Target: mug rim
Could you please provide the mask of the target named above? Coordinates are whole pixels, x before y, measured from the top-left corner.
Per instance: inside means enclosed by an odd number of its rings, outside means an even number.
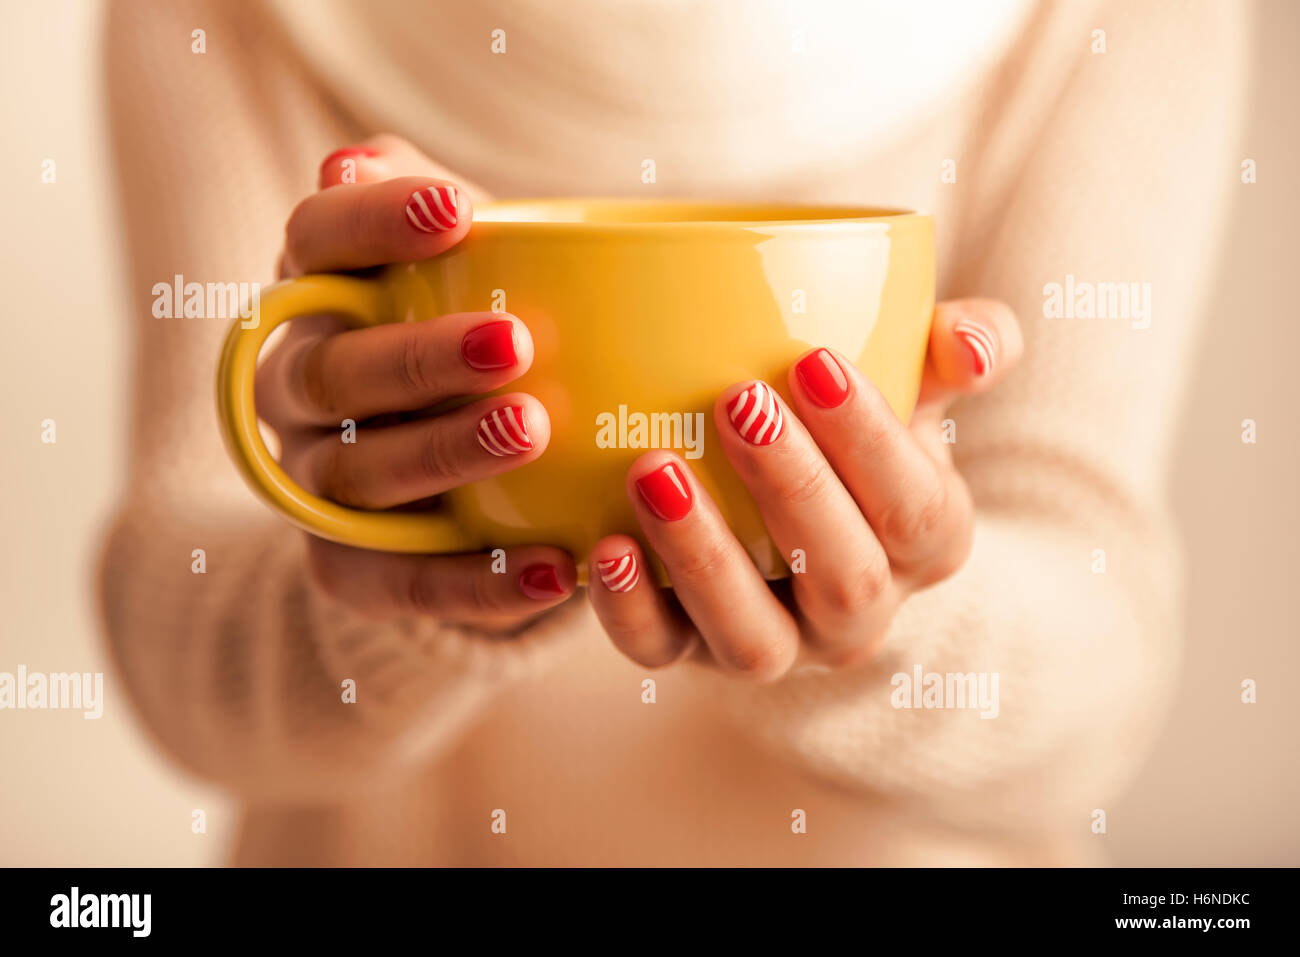
[[[568,232],[645,230],[652,231],[672,230],[829,228],[889,223],[931,217],[927,212],[903,207],[878,205],[813,203],[789,201],[748,201],[668,198],[661,199],[588,196],[565,197],[526,197],[493,200],[474,206],[473,227],[512,227],[530,231],[557,230]],[[664,219],[638,219],[626,220],[494,218],[492,214],[512,210],[542,209],[549,207],[617,206],[627,210],[658,207],[693,208],[701,213],[730,211],[760,215],[701,215],[697,218],[676,216]],[[765,211],[785,211],[790,215],[761,215]]]

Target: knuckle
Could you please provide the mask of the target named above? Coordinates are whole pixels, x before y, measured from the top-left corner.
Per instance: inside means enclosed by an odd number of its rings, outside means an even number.
[[[791,508],[799,508],[817,502],[825,497],[830,486],[832,473],[828,465],[823,461],[819,461],[810,468],[805,468],[798,474],[780,483],[777,490],[777,496],[782,505]]]
[[[315,469],[316,483],[323,496],[341,504],[364,507],[368,504],[354,464],[345,453],[349,447],[337,439],[323,439],[324,444],[315,457],[317,464]]]
[[[878,603],[884,596],[892,579],[887,561],[881,558],[866,563],[851,573],[833,578],[819,590],[819,598],[822,605],[837,617],[852,617],[862,615]]]
[[[435,437],[429,437],[420,447],[416,461],[416,478],[422,485],[441,488],[455,483],[459,469],[452,456],[448,444],[439,440]]]
[[[318,346],[302,348],[295,363],[296,369],[295,377],[300,395],[309,408],[320,413],[333,416],[338,414],[337,404],[332,390],[329,386],[324,370],[323,353]]]
[[[405,601],[411,610],[418,614],[432,616],[438,614],[444,603],[444,590],[440,579],[429,566],[421,565],[412,568],[405,584]]]
[[[344,234],[352,238],[363,247],[374,246],[381,235],[378,229],[378,220],[371,213],[374,204],[367,202],[367,194],[360,191],[349,191],[347,195],[348,202],[342,208],[343,221],[342,226]]]
[[[501,577],[489,572],[472,574],[468,580],[468,600],[473,608],[484,613],[507,613],[512,611],[511,604],[501,590],[495,587],[496,580]]]
[[[879,519],[879,530],[883,538],[892,545],[908,548],[913,547],[929,538],[943,520],[947,510],[947,490],[944,483],[936,482],[933,488],[920,494],[912,493],[897,498],[884,509]]]
[[[853,640],[845,640],[841,637],[834,641],[823,641],[821,648],[821,657],[826,664],[835,669],[849,668],[864,664],[876,657],[882,645],[887,629],[879,628],[865,635],[853,636]]]
[[[616,645],[629,659],[646,668],[657,669],[673,664],[679,656],[680,650],[671,639],[665,637],[652,625],[647,623],[636,625],[625,625],[617,628],[612,635]]]
[[[965,564],[970,555],[973,545],[973,525],[966,523],[949,543],[920,568],[916,575],[916,587],[926,587],[948,579],[959,571]]]
[[[430,396],[435,393],[437,382],[436,367],[436,356],[431,348],[427,337],[419,335],[413,330],[403,338],[396,359],[397,367],[395,371],[399,381],[410,393],[423,396]]]
[[[282,349],[276,349],[256,369],[254,375],[254,387],[255,401],[260,417],[274,429],[278,431],[288,423],[288,411],[285,407],[285,382]]]
[[[679,579],[694,582],[713,580],[725,569],[732,555],[723,542],[712,539],[674,564],[673,568]]]
[[[771,641],[764,643],[740,642],[727,644],[719,657],[723,665],[726,669],[760,681],[771,681],[781,676],[788,669],[793,657],[778,641]]]
[[[887,450],[895,438],[897,432],[885,415],[870,414],[862,417],[860,425],[861,432],[858,438],[857,443],[868,458],[873,458]]]

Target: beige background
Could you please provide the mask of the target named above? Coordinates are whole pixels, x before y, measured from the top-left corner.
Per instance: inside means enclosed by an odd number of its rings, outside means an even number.
[[[1300,87],[1300,3],[1266,0],[1261,5],[1258,73],[1242,155],[1257,160],[1259,183],[1242,187],[1197,372],[1171,495],[1184,529],[1191,577],[1184,682],[1159,746],[1131,793],[1109,811],[1105,849],[1121,864],[1300,864],[1300,761],[1296,757],[1300,704],[1289,679],[1300,671],[1296,617],[1298,442],[1300,332],[1289,287],[1296,272],[1300,186],[1294,173],[1300,130],[1292,92]],[[126,385],[130,374],[124,283],[98,84],[100,3],[89,0],[51,0],[39,4],[6,2],[0,14],[3,149],[0,172],[6,218],[0,274],[8,305],[1,368],[4,496],[0,499],[0,671],[97,671],[105,669],[91,594],[95,547],[122,481]],[[147,744],[109,675],[104,718],[94,722],[68,712],[0,712],[0,864],[77,865],[205,864],[222,861],[234,815],[220,794],[174,771]],[[1238,435],[1243,418],[1258,421],[1259,444],[1243,446]],[[1259,682],[1259,704],[1238,701],[1243,678]],[[198,807],[208,814],[208,834],[191,833],[191,812]],[[41,420],[57,420],[57,444],[40,443]],[[41,183],[41,163],[55,160],[57,182]]]

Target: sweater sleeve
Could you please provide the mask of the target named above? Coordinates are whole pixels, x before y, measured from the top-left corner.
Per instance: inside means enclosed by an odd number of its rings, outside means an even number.
[[[974,551],[961,573],[905,602],[876,661],[852,672],[798,674],[778,685],[729,694],[737,722],[803,764],[852,788],[882,792],[964,824],[988,827],[1079,826],[1127,781],[1157,730],[1171,688],[1180,646],[1180,566],[1165,488],[1172,434],[1230,191],[1241,188],[1235,142],[1243,94],[1249,23],[1235,4],[1142,4],[1104,6],[1063,26],[1046,7],[986,99],[997,106],[979,120],[976,137],[960,162],[963,215],[954,260],[944,268],[940,294],[1000,297],[1015,308],[1026,338],[1024,363],[990,394],[954,407],[956,462],[973,491],[978,513]],[[924,673],[997,676],[997,717],[983,718],[978,709],[896,708],[892,678]],[[1124,284],[1135,293],[1126,309],[1101,292],[1111,318],[1087,318],[1086,285]],[[1051,303],[1052,283],[1075,292],[1076,308]],[[1093,52],[1096,29],[1105,31],[1106,52]]]
[[[378,624],[361,618],[313,589],[305,570],[303,535],[271,514],[247,491],[223,451],[216,423],[212,383],[228,317],[158,318],[150,308],[154,283],[265,282],[273,269],[287,212],[310,190],[318,158],[358,135],[275,48],[273,29],[248,6],[227,15],[225,5],[178,2],[167,6],[115,3],[108,14],[106,58],[108,97],[131,259],[135,355],[129,491],[103,546],[99,594],[118,676],[155,741],[190,770],[256,800],[328,800],[380,784],[445,747],[492,693],[536,668],[570,640],[579,603],[570,602],[518,637],[496,641],[415,619]],[[355,681],[355,704],[343,699],[346,679]]]

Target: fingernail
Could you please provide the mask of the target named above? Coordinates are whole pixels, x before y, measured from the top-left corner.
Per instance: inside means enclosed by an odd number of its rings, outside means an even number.
[[[798,380],[811,399],[818,405],[824,408],[834,408],[842,404],[849,394],[849,383],[843,369],[830,352],[825,349],[818,349],[801,360],[795,367]]]
[[[639,582],[639,565],[634,555],[630,552],[620,558],[598,561],[597,568],[602,583],[612,592],[628,592]]]
[[[773,389],[764,382],[756,381],[735,397],[727,407],[731,423],[739,435],[749,443],[756,446],[771,445],[783,432],[784,424],[782,410]]]
[[[990,333],[982,327],[966,319],[961,319],[954,324],[953,331],[966,346],[971,356],[974,373],[981,378],[992,370],[996,348]]]
[[[451,230],[458,223],[457,191],[454,187],[442,186],[432,186],[418,190],[408,199],[405,210],[409,222],[417,229],[427,234]]]
[[[513,321],[499,320],[483,324],[472,329],[463,336],[461,347],[462,356],[468,365],[477,370],[493,370],[507,368],[519,361],[515,349]]]
[[[519,580],[521,591],[529,598],[540,600],[548,600],[564,595],[565,591],[559,580],[557,569],[553,565],[541,563],[529,566],[522,571]]]
[[[642,498],[654,514],[664,521],[676,521],[687,515],[693,505],[693,495],[689,483],[678,467],[673,463],[668,463],[658,469],[636,480],[636,485]]]
[[[380,155],[377,151],[367,147],[346,147],[337,150],[328,155],[322,162],[319,169],[318,180],[322,188],[338,184],[327,178],[334,163],[361,157],[374,157]],[[346,182],[355,182],[355,175],[349,178],[345,167],[339,179],[339,183]]]
[[[353,157],[374,157],[379,155],[378,151],[367,147],[345,147],[334,151],[325,158],[321,164],[322,170],[333,162]]]
[[[524,453],[532,449],[533,445],[526,431],[523,409],[520,405],[500,407],[488,413],[480,419],[477,430],[477,437],[480,445],[492,455],[499,457]]]

